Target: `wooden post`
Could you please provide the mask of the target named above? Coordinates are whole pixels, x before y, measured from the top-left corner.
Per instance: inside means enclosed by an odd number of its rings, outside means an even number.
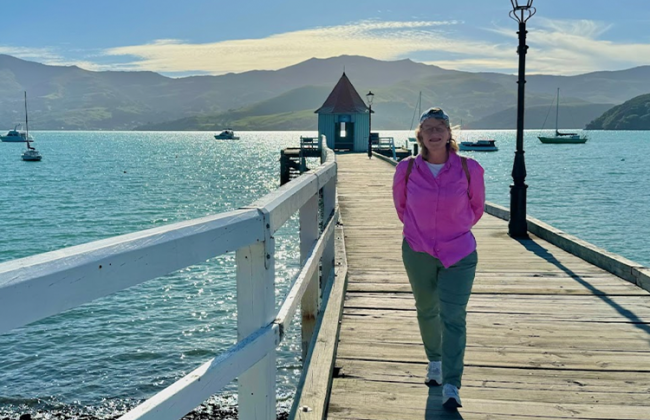
[[[289,182],[290,180],[290,158],[285,154],[285,150],[281,150],[281,156],[280,160],[281,168],[281,173],[280,177],[281,185],[283,185]]]
[[[326,136],[324,135],[320,135],[318,140],[319,144],[319,149],[321,157],[320,161],[321,163],[322,164],[326,162],[327,158],[327,149]],[[325,145],[325,147],[322,146]]]
[[[269,236],[265,241],[241,248],[236,252],[237,278],[238,340],[241,340],[256,330],[273,322],[275,316],[274,257],[274,240]],[[276,420],[276,354],[274,349],[255,365],[239,377],[238,388],[239,420]]]
[[[318,272],[317,269],[309,280],[309,284],[301,300],[302,328],[302,359],[304,364],[312,337],[314,330],[319,309],[319,289]],[[301,266],[309,256],[309,252],[318,240],[319,233],[318,216],[318,201],[319,195],[315,194],[299,211],[300,223],[300,256]]]
[[[333,177],[323,188],[323,226],[326,226],[330,218],[334,214],[336,195],[336,185],[337,177]],[[333,272],[335,253],[335,249],[334,242],[335,238],[333,234],[331,238],[328,242],[323,253],[321,267],[321,290],[325,287],[325,283],[329,280]]]

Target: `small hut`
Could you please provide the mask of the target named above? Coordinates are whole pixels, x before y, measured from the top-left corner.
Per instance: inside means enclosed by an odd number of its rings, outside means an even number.
[[[314,112],[318,114],[318,129],[319,135],[325,135],[327,140],[327,146],[332,149],[345,150],[356,152],[367,152],[370,126],[370,110],[358,93],[344,72],[340,79],[322,106]]]

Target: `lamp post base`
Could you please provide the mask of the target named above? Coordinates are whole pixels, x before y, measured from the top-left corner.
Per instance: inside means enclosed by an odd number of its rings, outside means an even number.
[[[512,238],[521,239],[530,239],[527,232],[526,211],[526,194],[528,186],[525,184],[520,185],[511,185],[510,194],[511,198],[510,209],[510,217],[508,227],[508,233]]]

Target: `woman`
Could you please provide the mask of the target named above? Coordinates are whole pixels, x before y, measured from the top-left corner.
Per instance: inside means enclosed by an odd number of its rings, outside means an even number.
[[[454,409],[462,406],[459,395],[466,342],[466,309],[475,275],[477,262],[476,241],[470,230],[483,215],[485,198],[484,169],[474,160],[460,157],[457,153],[458,147],[452,136],[449,118],[440,108],[431,108],[422,114],[415,134],[421,151],[419,156],[400,162],[396,169],[393,185],[393,199],[399,217],[403,224],[402,258],[415,298],[418,322],[427,357],[429,361],[425,382],[429,385],[443,385],[442,401],[445,408]]]

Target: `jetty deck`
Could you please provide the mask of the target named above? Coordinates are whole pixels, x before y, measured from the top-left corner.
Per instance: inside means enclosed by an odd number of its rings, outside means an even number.
[[[329,419],[474,419],[489,420],[596,419],[650,419],[650,293],[547,242],[531,235],[531,240],[514,240],[507,235],[507,222],[486,214],[473,231],[478,240],[479,262],[473,294],[468,307],[468,342],[465,373],[461,395],[464,407],[457,413],[445,412],[441,406],[441,388],[423,385],[426,361],[418,330],[414,302],[401,259],[401,225],[393,208],[390,186],[394,171],[393,166],[376,158],[369,160],[365,154],[343,154],[338,156],[338,192],[348,260],[348,282],[328,412]]]

